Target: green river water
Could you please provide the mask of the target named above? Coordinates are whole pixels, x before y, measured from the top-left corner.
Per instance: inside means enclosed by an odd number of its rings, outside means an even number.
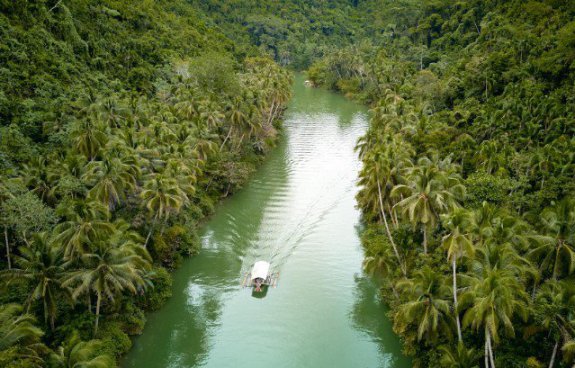
[[[302,75],[297,75],[294,84],[294,96],[286,113],[283,137],[244,189],[219,205],[214,216],[202,228],[202,249],[199,255],[187,260],[174,274],[173,296],[161,310],[150,315],[143,334],[135,339],[133,348],[123,361],[122,367],[152,368],[167,367],[260,368],[411,367],[409,360],[402,356],[400,342],[392,331],[385,307],[378,298],[376,283],[362,272],[361,265],[363,256],[358,234],[361,215],[355,207],[356,182],[360,164],[354,149],[355,142],[367,129],[367,112],[365,108],[329,91],[304,87]],[[271,260],[273,267],[280,272],[278,288],[269,288],[264,298],[253,297],[251,290],[239,288],[241,275],[257,259]]]

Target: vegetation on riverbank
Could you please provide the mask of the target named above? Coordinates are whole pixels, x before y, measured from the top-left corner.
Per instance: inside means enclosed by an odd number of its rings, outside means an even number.
[[[289,95],[289,75],[262,54],[295,68],[309,67],[309,79],[373,106],[371,128],[357,146],[363,162],[358,202],[369,225],[363,236],[367,254],[366,268],[386,276],[383,292],[392,309],[390,316],[416,366],[477,367],[515,367],[572,366],[575,355],[574,279],[575,265],[575,5],[569,0],[510,1],[386,0],[285,1],[281,2],[166,0],[157,2],[71,0],[0,1],[0,221],[3,244],[0,307],[0,366],[70,366],[81,358],[96,366],[108,366],[131,345],[127,335],[141,332],[145,318],[142,311],[156,309],[169,294],[170,277],[166,271],[199,247],[192,228],[211,211],[216,200],[238,188],[274,141],[281,113]]]
[[[415,367],[569,367],[575,356],[575,154],[575,7],[571,1],[403,1],[363,2],[365,12],[373,15],[373,40],[338,51],[316,62],[308,72],[314,83],[326,86],[373,105],[370,129],[357,145],[364,164],[357,200],[369,225],[362,238],[367,252],[366,269],[386,275],[383,293],[390,306],[395,331],[403,338],[405,351],[414,357]]]
[[[212,212],[216,201],[238,189],[274,142],[291,86],[291,76],[271,60],[257,57],[239,58],[234,51],[236,45],[215,28],[206,25],[193,7],[181,0],[154,2],[128,1],[48,1],[0,1],[0,173],[0,223],[3,247],[0,276],[0,367],[110,367],[132,345],[128,336],[142,332],[145,321],[144,311],[157,309],[170,294],[171,277],[166,270],[176,267],[182,256],[198,252],[200,242],[194,232],[199,221]]]

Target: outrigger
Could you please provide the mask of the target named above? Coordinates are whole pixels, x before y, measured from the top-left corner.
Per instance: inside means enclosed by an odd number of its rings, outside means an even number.
[[[265,261],[258,261],[254,263],[254,264],[250,272],[247,272],[243,277],[241,285],[244,287],[254,287],[254,292],[262,292],[262,286],[271,286],[275,288],[277,285],[279,276],[279,272],[270,273],[270,263]]]

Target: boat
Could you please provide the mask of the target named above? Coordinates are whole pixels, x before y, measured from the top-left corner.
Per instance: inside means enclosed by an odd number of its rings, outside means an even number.
[[[305,86],[308,87],[314,87],[314,83],[310,80],[305,80],[304,83]]]
[[[247,272],[242,279],[242,287],[250,287],[254,288],[254,292],[262,292],[264,286],[268,286],[277,287],[278,277],[279,279],[279,273],[270,271],[271,267],[270,263],[266,261],[258,261],[253,264],[250,272]]]

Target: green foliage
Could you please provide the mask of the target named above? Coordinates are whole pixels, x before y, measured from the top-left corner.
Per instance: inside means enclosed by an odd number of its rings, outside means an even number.
[[[146,321],[146,319],[144,311],[138,307],[136,305],[132,300],[128,299],[122,303],[121,309],[118,316],[119,320],[117,321],[122,323],[122,330],[131,336],[136,335],[140,335],[143,331]]]
[[[571,279],[575,269],[572,230],[575,163],[575,112],[572,93],[574,81],[573,5],[569,2],[557,1],[375,1],[360,2],[357,7],[365,15],[363,41],[331,52],[313,63],[307,73],[312,83],[337,90],[373,106],[370,128],[357,145],[364,167],[360,173],[358,203],[370,225],[362,239],[366,249],[366,269],[386,275],[383,292],[392,308],[394,326],[406,343],[405,349],[419,366],[555,366],[572,364],[573,315],[565,310],[564,299],[570,288],[561,281]],[[431,276],[449,281],[450,292],[439,293],[441,282],[430,283]],[[426,293],[416,294],[421,281],[434,286]],[[457,331],[458,345],[444,339]],[[419,254],[420,245],[430,245],[428,254]],[[558,327],[557,319],[566,322]]]
[[[184,0],[169,0],[160,2],[71,0],[67,1],[0,1],[0,226],[4,251],[0,258],[8,270],[1,270],[2,302],[21,302],[44,323],[46,345],[53,349],[55,366],[67,366],[75,348],[88,362],[85,366],[112,366],[108,359],[87,353],[96,349],[116,359],[129,349],[129,334],[140,334],[145,323],[144,310],[158,309],[171,294],[171,278],[161,263],[173,268],[182,257],[198,253],[197,223],[213,211],[215,201],[241,187],[263,155],[273,146],[284,108],[290,96],[291,76],[271,60],[252,52],[250,59],[240,50],[252,47],[232,41],[197,7]],[[5,360],[24,352],[19,348],[8,347],[0,353]],[[87,341],[95,335],[102,338],[101,344]],[[75,330],[80,332],[82,341],[76,341]]]
[[[235,72],[235,62],[231,57],[225,54],[208,53],[203,55],[190,59],[188,68],[189,78],[195,81],[200,88],[209,92],[218,94],[222,93],[228,95],[234,95],[240,87],[239,81]]]
[[[49,363],[49,367],[58,368],[67,368],[82,367],[101,368],[114,367],[116,366],[112,358],[107,355],[98,353],[102,344],[99,340],[81,341],[79,335],[76,331],[65,343],[57,349],[57,353],[51,355]]]
[[[291,1],[262,3],[254,0],[193,0],[193,4],[204,11],[224,32],[230,38],[240,45],[236,52],[250,55],[261,54],[270,56],[282,65],[288,65],[297,69],[306,69],[313,60],[340,47],[351,44],[355,40],[360,39],[364,33],[363,15],[349,0],[334,0],[327,2],[315,0],[311,1]]]
[[[25,238],[29,234],[39,232],[46,230],[58,220],[54,213],[53,209],[47,206],[35,195],[31,191],[8,199],[2,203],[3,223],[9,227],[14,229],[20,236]]]
[[[99,331],[97,337],[101,342],[101,348],[97,351],[103,354],[118,358],[122,355],[128,352],[132,345],[131,339],[123,329],[121,322],[108,322],[103,324],[101,329]]]
[[[54,334],[53,335],[53,339],[57,346],[61,345],[75,333],[79,333],[82,340],[88,340],[93,338],[92,329],[94,322],[95,316],[91,313],[83,308],[79,311],[73,311],[62,318],[62,323],[57,326]]]
[[[138,306],[143,309],[152,311],[157,310],[163,305],[168,298],[172,296],[172,278],[169,272],[164,267],[154,267],[150,274],[150,279],[154,286],[154,288],[148,292],[137,297],[136,300]]]
[[[181,260],[181,256],[187,256],[197,254],[200,246],[198,237],[193,230],[187,227],[175,225],[157,234],[154,238],[152,250],[153,258],[161,262],[165,266],[169,268],[175,268]]]
[[[7,368],[38,368],[38,360],[34,358],[30,358],[23,356],[18,347],[12,347],[5,350],[0,351],[0,366]]]
[[[32,366],[37,366],[42,364],[43,360],[40,354],[44,349],[44,346],[40,343],[40,339],[43,334],[42,330],[34,325],[35,319],[31,314],[22,314],[23,310],[21,306],[16,304],[7,304],[0,306],[0,361],[4,360],[6,363],[13,364],[14,367],[20,367],[15,362],[22,360],[21,367]],[[8,361],[11,358],[15,360]]]
[[[483,354],[486,367],[511,366],[572,365],[575,351],[570,285],[574,273],[575,113],[575,25],[573,4],[559,0],[468,1],[362,0],[258,2],[252,0],[166,1],[158,2],[72,0],[64,2],[0,1],[0,201],[7,266],[14,269],[2,273],[2,301],[34,301],[32,311],[45,317],[46,325],[59,323],[44,339],[62,357],[69,357],[73,348],[116,357],[130,349],[129,334],[141,333],[144,321],[143,310],[156,310],[171,293],[171,277],[161,265],[175,267],[182,256],[198,252],[197,223],[214,210],[215,200],[239,190],[276,139],[290,90],[291,77],[274,62],[300,69],[309,67],[308,75],[313,84],[327,86],[373,106],[372,121],[367,133],[357,144],[363,162],[357,199],[368,225],[362,239],[366,247],[365,270],[384,275],[384,293],[390,305],[395,330],[403,336],[407,352],[416,356],[415,364],[477,367]],[[30,332],[25,339],[0,347],[0,363],[23,367],[39,365],[39,330],[33,317],[8,304],[0,315],[0,340],[8,325]],[[72,305],[54,301],[56,295],[72,295]],[[88,342],[92,325],[101,343]]]
[[[509,195],[515,187],[510,179],[498,177],[484,172],[478,172],[468,176],[465,181],[465,185],[467,189],[467,195],[466,202],[471,207],[476,207],[485,202],[493,203],[499,205],[504,205],[510,201]]]

